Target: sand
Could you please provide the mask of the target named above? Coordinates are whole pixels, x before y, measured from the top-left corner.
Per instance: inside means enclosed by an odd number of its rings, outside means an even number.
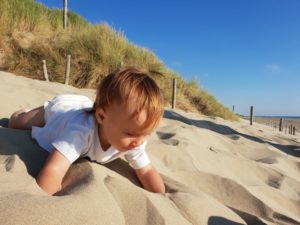
[[[225,121],[219,118],[212,118],[194,113],[166,108],[163,121],[160,126],[149,138],[147,151],[152,162],[162,176],[167,188],[167,194],[155,194],[142,189],[133,171],[122,158],[106,165],[99,165],[82,158],[72,166],[65,178],[65,188],[56,196],[49,196],[40,189],[34,179],[47,157],[47,153],[32,140],[29,131],[6,129],[7,119],[12,112],[21,107],[36,107],[55,95],[63,93],[79,93],[94,99],[94,90],[81,90],[61,84],[34,80],[0,71],[0,224],[6,225],[75,224],[122,225],[165,224],[175,225],[200,224],[300,224],[300,135],[293,136],[278,132],[268,126],[256,123],[251,127],[246,119],[238,122]]]
[[[300,133],[300,118],[292,118],[294,119],[288,118],[284,118],[282,124],[282,132],[287,133],[289,133],[289,127],[292,126],[296,128],[295,132]],[[263,124],[270,126],[275,130],[279,130],[280,118],[264,117],[255,117],[254,120],[255,122]]]

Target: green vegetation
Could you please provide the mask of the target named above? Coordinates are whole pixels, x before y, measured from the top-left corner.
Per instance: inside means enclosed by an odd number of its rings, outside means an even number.
[[[43,79],[43,74],[41,60],[45,59],[47,63],[48,73],[50,81],[63,82],[66,57],[67,53],[72,55],[71,64],[70,84],[80,88],[94,88],[104,75],[124,65],[138,65],[148,69],[163,91],[167,105],[171,105],[171,95],[172,79],[177,78],[177,107],[185,110],[198,111],[206,115],[217,116],[227,119],[237,120],[237,116],[233,114],[230,110],[223,106],[211,95],[206,91],[201,89],[196,81],[186,81],[177,73],[169,69],[150,51],[144,48],[136,46],[128,41],[121,32],[116,31],[107,24],[101,24],[93,25],[74,13],[68,11],[68,27],[67,31],[63,31],[63,11],[59,9],[49,9],[43,5],[30,0],[0,0],[0,49],[4,51],[4,56],[2,69],[36,79]]]

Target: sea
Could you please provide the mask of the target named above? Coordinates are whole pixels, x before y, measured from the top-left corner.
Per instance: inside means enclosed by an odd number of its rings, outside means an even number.
[[[255,116],[253,117],[266,118],[273,119],[271,118],[275,119],[279,119],[281,118],[285,119],[300,120],[300,116]]]

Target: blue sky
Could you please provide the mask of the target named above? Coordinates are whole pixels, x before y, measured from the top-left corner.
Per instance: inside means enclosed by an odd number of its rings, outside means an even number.
[[[69,9],[79,14],[92,23],[99,23],[106,22],[117,30],[122,31],[130,42],[153,51],[167,66],[180,74],[187,80],[197,79],[201,87],[207,90],[226,106],[231,109],[233,104],[237,113],[248,115],[252,104],[256,115],[279,115],[300,116],[300,0],[294,0],[171,0],[111,0],[107,1],[95,0],[68,0]],[[37,0],[50,7],[62,7],[64,0]]]

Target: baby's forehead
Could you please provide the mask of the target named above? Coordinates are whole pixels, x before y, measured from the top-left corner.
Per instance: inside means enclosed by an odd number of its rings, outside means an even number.
[[[159,113],[153,112],[144,105],[144,107],[143,108],[139,108],[139,106],[132,101],[124,103],[117,102],[114,102],[112,107],[113,113],[115,116],[124,118],[126,120],[143,130],[147,130],[147,132],[150,130],[154,130],[161,117]]]
[[[138,124],[138,125],[142,125],[147,121],[148,117],[148,113],[146,109],[138,109],[137,107],[131,106],[133,107],[127,106],[126,105],[123,109],[125,110],[123,112],[125,113],[128,120],[132,120]]]
[[[147,112],[147,111],[146,107],[141,107],[138,103],[137,105],[137,101],[133,100],[131,101],[121,101],[115,100],[117,101],[112,102],[107,106],[115,110],[120,111],[132,116],[136,116],[142,112],[143,110],[146,114]]]

